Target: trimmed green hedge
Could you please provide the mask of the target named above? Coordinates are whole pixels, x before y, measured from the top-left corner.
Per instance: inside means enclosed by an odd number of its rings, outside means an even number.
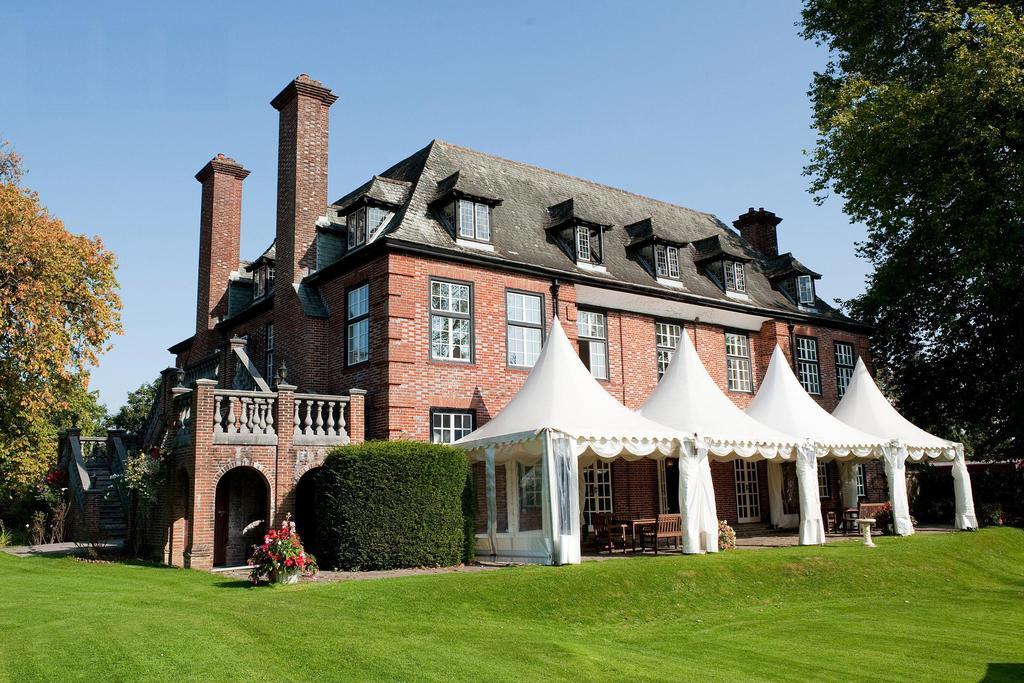
[[[455,565],[473,556],[473,496],[467,458],[463,451],[445,445],[403,441],[376,441],[333,449],[326,459],[319,477],[317,534],[321,566],[353,570]]]

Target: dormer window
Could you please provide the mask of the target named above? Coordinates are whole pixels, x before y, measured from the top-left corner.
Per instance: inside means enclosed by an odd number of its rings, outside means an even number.
[[[723,262],[724,268],[724,283],[726,291],[741,293],[746,293],[746,281],[744,263],[737,261],[729,261],[727,260]]]
[[[275,269],[273,265],[267,264],[258,268],[254,274],[253,282],[254,290],[254,298],[259,299],[273,292],[274,288]]]
[[[799,275],[796,279],[797,300],[800,305],[813,305],[815,302],[815,296],[813,278],[809,275]]]
[[[655,246],[654,252],[655,256],[656,273],[658,277],[664,277],[674,279],[680,279],[680,270],[679,251],[678,247],[660,244]]]
[[[349,214],[347,218],[348,244],[349,251],[366,244],[368,236],[372,236],[375,232],[386,220],[389,214],[388,210],[375,206],[365,206],[358,209]]]
[[[483,242],[491,242],[490,205],[462,199],[456,201],[457,207],[457,233],[459,238]]]
[[[595,227],[590,227],[583,225],[577,225],[575,228],[575,234],[576,260],[583,263],[602,264],[602,229]]]

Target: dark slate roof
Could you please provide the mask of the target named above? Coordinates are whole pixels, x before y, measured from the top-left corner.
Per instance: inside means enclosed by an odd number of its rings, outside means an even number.
[[[679,246],[685,246],[689,240],[689,235],[685,234],[674,225],[652,217],[648,217],[624,227],[629,237],[628,246],[637,246],[650,241],[665,242],[675,244]]]
[[[353,208],[369,200],[374,200],[379,203],[392,207],[400,207],[407,202],[412,183],[409,181],[376,175],[375,176],[341,200],[335,203],[334,207],[339,215],[347,213],[349,209]]]
[[[251,262],[242,261],[240,270],[244,272],[251,272],[264,263],[268,262],[273,263],[276,261],[276,240],[255,260]]]
[[[379,240],[388,243],[413,244],[467,258],[491,261],[494,257],[514,265],[579,276],[592,282],[596,279],[660,290],[673,299],[682,296],[714,305],[716,301],[730,307],[808,315],[806,307],[799,308],[773,286],[767,275],[769,264],[761,254],[715,216],[571,176],[434,140],[427,146],[374,178],[408,182],[411,192]],[[493,253],[460,245],[442,223],[434,202],[453,186],[480,197],[502,200],[492,211]],[[553,241],[548,229],[567,217],[611,227],[604,236],[604,273],[580,267]],[[645,229],[678,244],[689,245],[681,261],[682,290],[658,283],[630,246]],[[726,295],[698,262],[714,250],[748,261],[747,300],[740,301]],[[812,314],[844,322],[852,322],[820,300]],[[335,209],[368,192],[373,180],[335,202]],[[336,266],[343,273],[345,257]],[[648,227],[635,227],[647,221]]]
[[[746,262],[753,261],[754,253],[742,243],[741,238],[734,235],[718,234],[694,242],[693,246],[695,261],[699,263],[704,263],[715,259],[726,258]]]
[[[796,275],[809,275],[815,279],[820,279],[821,275],[811,270],[805,266],[789,252],[773,257],[766,259],[765,264],[765,274],[773,281]]]

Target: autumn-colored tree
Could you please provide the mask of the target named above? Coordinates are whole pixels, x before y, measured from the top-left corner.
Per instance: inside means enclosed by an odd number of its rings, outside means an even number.
[[[78,409],[96,399],[87,392],[88,371],[108,345],[111,335],[121,332],[114,256],[98,239],[74,234],[41,206],[37,194],[20,186],[22,171],[20,160],[5,144],[0,144],[0,503],[37,482],[56,457],[57,425]]]

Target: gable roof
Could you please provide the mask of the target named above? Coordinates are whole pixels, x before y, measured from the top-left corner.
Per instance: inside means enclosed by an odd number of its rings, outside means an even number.
[[[767,274],[773,264],[715,216],[568,175],[468,149],[436,139],[422,149],[388,169],[334,203],[333,210],[349,206],[372,189],[373,184],[392,180],[410,188],[407,197],[377,241],[399,247],[422,249],[491,264],[523,268],[599,286],[602,280],[612,287],[640,287],[656,295],[760,314],[788,314],[798,318],[824,318],[832,322],[863,327],[819,299],[813,311],[800,307],[773,286]],[[436,201],[455,190],[492,201],[492,240],[486,249],[459,241],[442,221]],[[602,269],[578,265],[555,240],[549,229],[568,219],[605,226]],[[658,281],[633,247],[647,235],[658,235],[683,247],[680,256],[680,285],[670,286]],[[746,297],[730,297],[705,270],[702,258],[713,253],[748,261]],[[343,265],[310,275],[314,282],[343,271]]]

